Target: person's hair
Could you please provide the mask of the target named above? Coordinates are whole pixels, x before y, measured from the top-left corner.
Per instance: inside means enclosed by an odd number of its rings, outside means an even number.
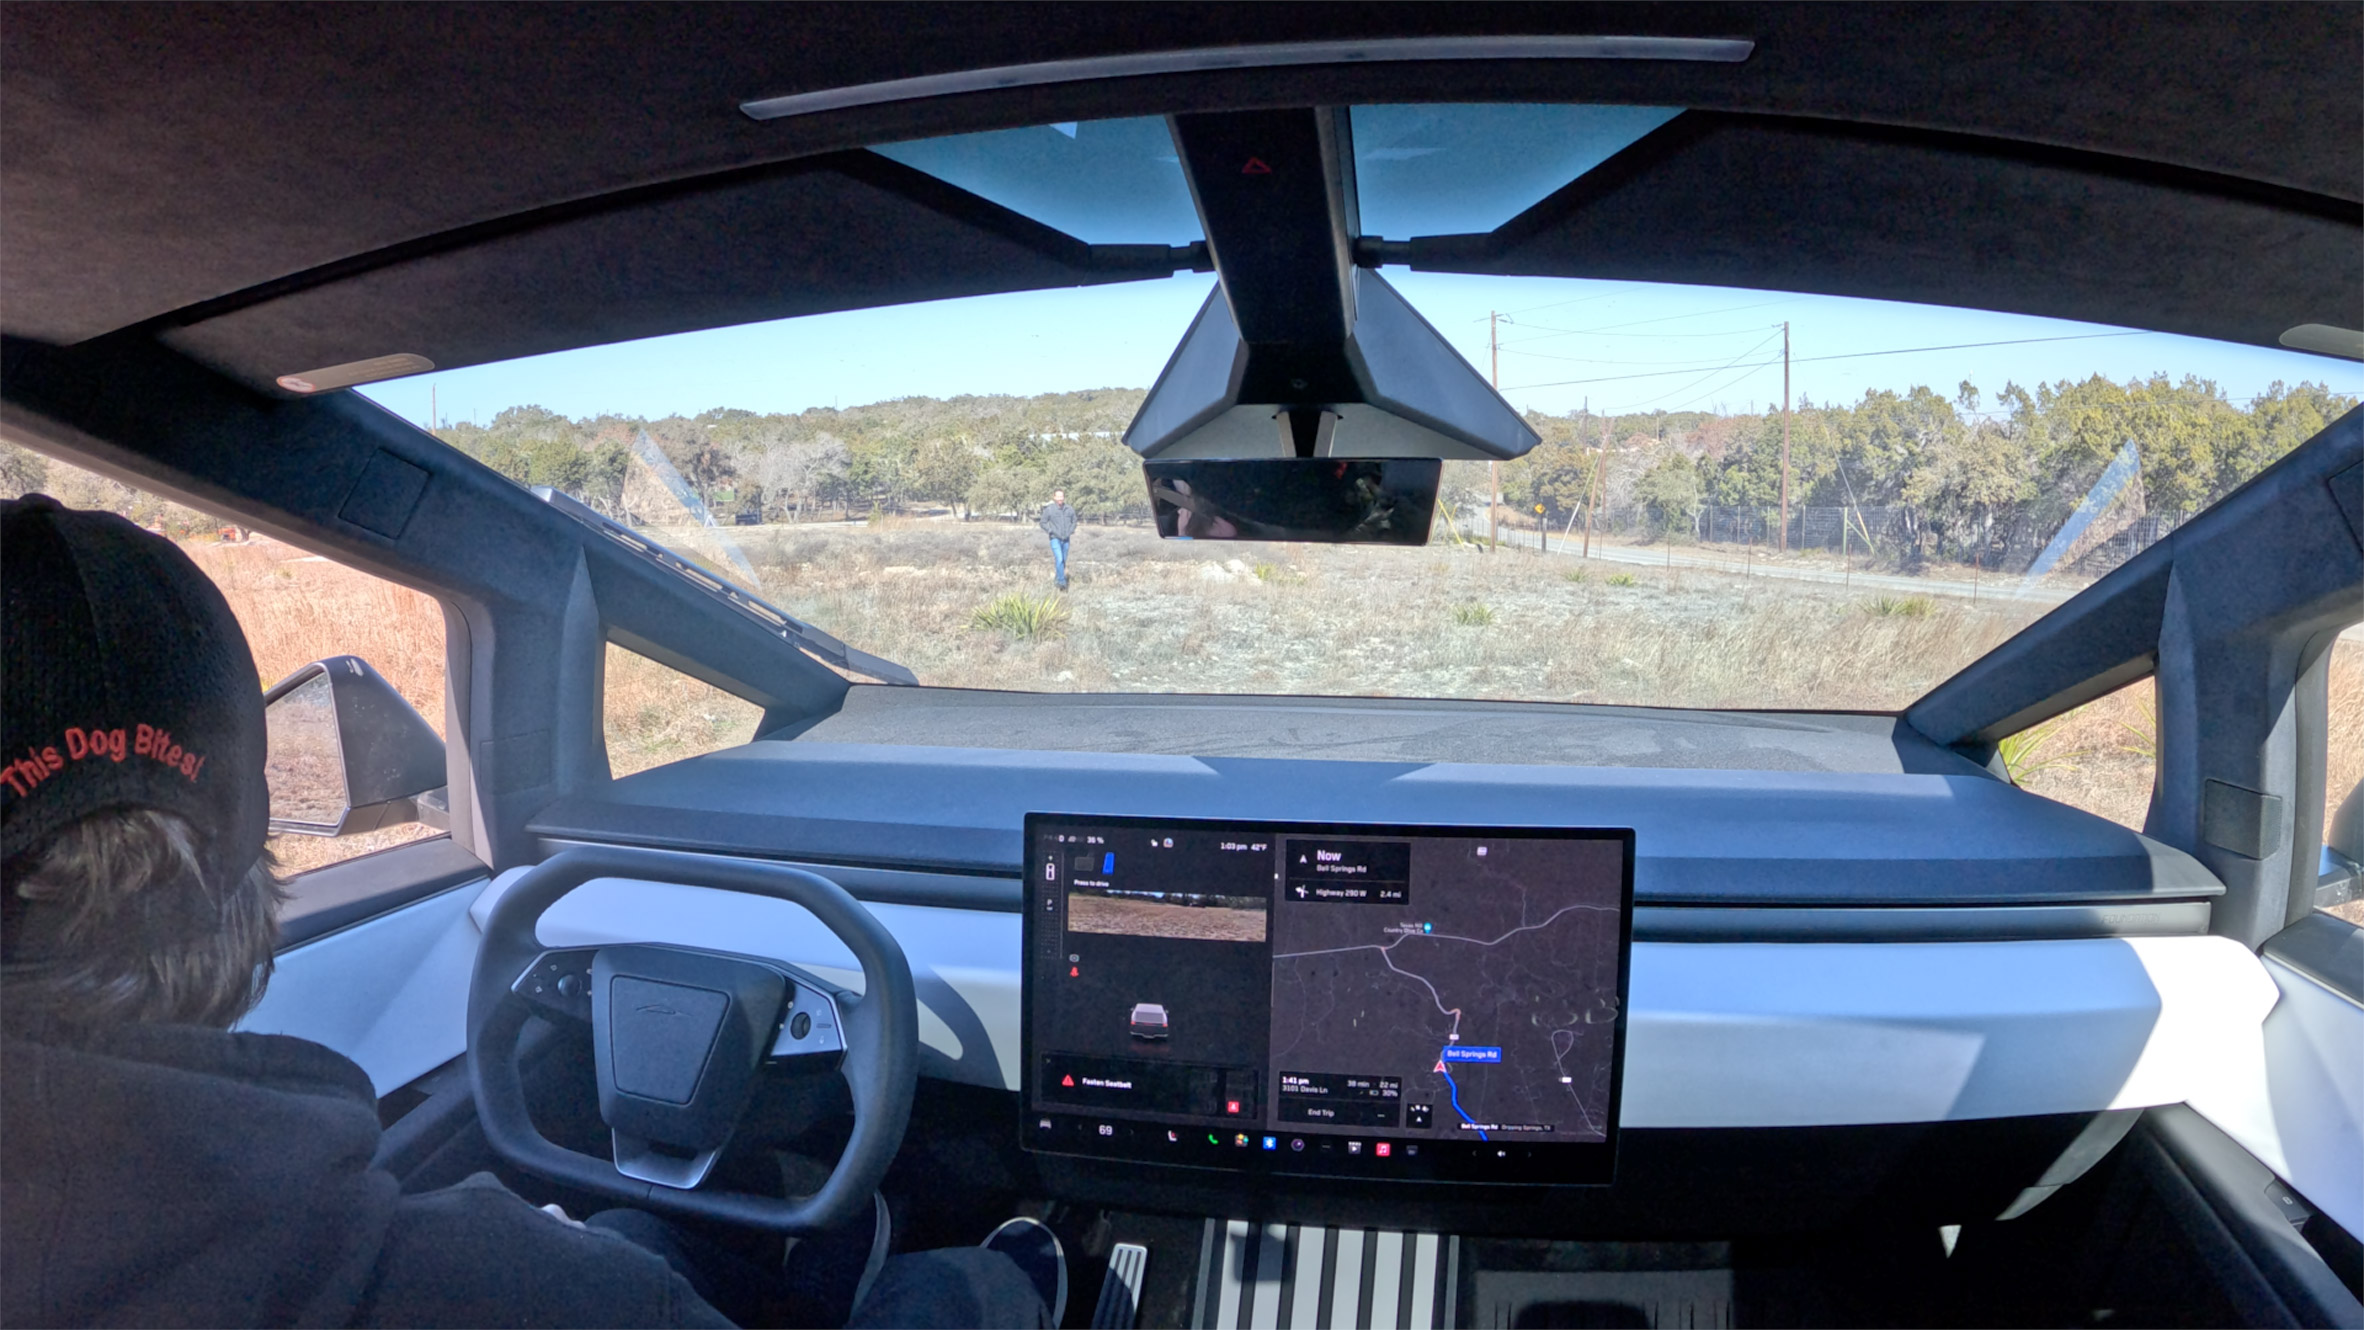
[[[259,1001],[271,972],[279,905],[286,897],[269,851],[233,883],[206,882],[196,832],[180,816],[146,808],[117,808],[84,817],[6,867],[6,962],[0,966],[0,1019],[11,1033],[77,1042],[132,1024],[194,1024],[228,1028]]]

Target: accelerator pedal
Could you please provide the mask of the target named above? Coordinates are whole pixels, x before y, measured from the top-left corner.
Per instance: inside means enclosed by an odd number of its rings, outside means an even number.
[[[1108,1260],[1108,1270],[1091,1322],[1093,1330],[1134,1330],[1148,1253],[1145,1246],[1132,1243],[1118,1243],[1112,1248]]]

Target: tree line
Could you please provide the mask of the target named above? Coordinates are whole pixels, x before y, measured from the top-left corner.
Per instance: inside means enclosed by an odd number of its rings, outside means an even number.
[[[2012,383],[1990,398],[1966,381],[1949,398],[1925,386],[1868,392],[1852,405],[1797,404],[1788,419],[1791,521],[1806,507],[1889,510],[1895,519],[1894,556],[1978,559],[2040,543],[2063,524],[2129,443],[2140,461],[2134,478],[2114,500],[2119,513],[2178,521],[2208,506],[2356,406],[2358,400],[2315,383],[2276,384],[2248,403],[2232,401],[2210,380],[2159,376],[2120,383],[2101,376],[2024,388]],[[1502,498],[1517,511],[1564,523],[1579,516],[1589,498],[1601,514],[1637,518],[1666,539],[1699,538],[1709,508],[1753,510],[1776,522],[1780,502],[1784,420],[1777,409],[1754,415],[1528,416],[1545,441],[1525,457],[1501,467]]]
[[[939,507],[964,516],[1028,515],[1059,487],[1086,518],[1112,520],[1146,515],[1138,461],[1119,438],[1145,395],[1135,388],[1031,396],[912,397],[851,408],[764,414],[722,407],[689,417],[571,419],[532,405],[505,409],[487,425],[455,424],[437,435],[521,483],[553,485],[624,521],[678,521],[679,507],[631,452],[642,432],[721,521],[744,510],[771,522]],[[2199,511],[2357,405],[2318,383],[2276,384],[2248,403],[2231,400],[2210,380],[2161,376],[2119,382],[2103,377],[2003,389],[1990,397],[1965,381],[1948,397],[1928,387],[1870,391],[1849,405],[1797,404],[1788,418],[1790,506],[1894,510],[1903,553],[1973,558],[2055,531],[2129,442],[2140,457],[2139,477],[2118,502],[2140,513],[2174,519]],[[1783,417],[1778,410],[1746,415],[1664,412],[1617,415],[1527,413],[1543,444],[1498,471],[1503,501],[1517,512],[1568,524],[1591,502],[1601,514],[1639,515],[1655,535],[1680,540],[1705,535],[1701,514],[1714,507],[1775,513],[1780,503]],[[1444,501],[1458,510],[1484,506],[1491,478],[1482,463],[1448,464]]]
[[[1085,516],[1108,520],[1147,512],[1138,461],[1119,439],[1145,393],[1122,389],[1011,397],[906,398],[851,408],[765,414],[730,407],[653,419],[607,416],[572,419],[535,405],[506,408],[484,425],[460,422],[435,431],[438,437],[522,484],[552,486],[628,523],[679,520],[680,506],[650,467],[635,462],[634,447],[643,434],[700,502],[724,522],[743,512],[774,522],[942,507],[962,515],[1029,513],[1059,487]]]

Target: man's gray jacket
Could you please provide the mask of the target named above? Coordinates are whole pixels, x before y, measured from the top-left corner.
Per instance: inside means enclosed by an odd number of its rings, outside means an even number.
[[[1038,518],[1038,526],[1054,539],[1063,540],[1071,539],[1077,527],[1077,512],[1067,504],[1055,502],[1044,506]]]

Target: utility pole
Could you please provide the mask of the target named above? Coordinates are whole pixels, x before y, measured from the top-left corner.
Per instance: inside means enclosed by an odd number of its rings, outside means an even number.
[[[430,383],[430,412],[429,433],[434,432],[439,426],[439,421],[437,401],[437,385]]]
[[[1790,487],[1790,451],[1791,439],[1790,326],[1788,321],[1783,323],[1784,354],[1784,394],[1782,418],[1783,428],[1780,500],[1780,551],[1786,554]]]
[[[1489,549],[1498,547],[1497,513],[1500,503],[1499,462],[1489,460]],[[1499,369],[1498,312],[1489,312],[1490,384],[1499,393]]]
[[[1609,440],[1610,429],[1606,416],[1601,419],[1602,442],[1596,453],[1595,465],[1588,489],[1586,507],[1586,528],[1583,557],[1590,559],[1592,551],[1593,517],[1597,509],[1602,470],[1605,466],[1605,455]]]

